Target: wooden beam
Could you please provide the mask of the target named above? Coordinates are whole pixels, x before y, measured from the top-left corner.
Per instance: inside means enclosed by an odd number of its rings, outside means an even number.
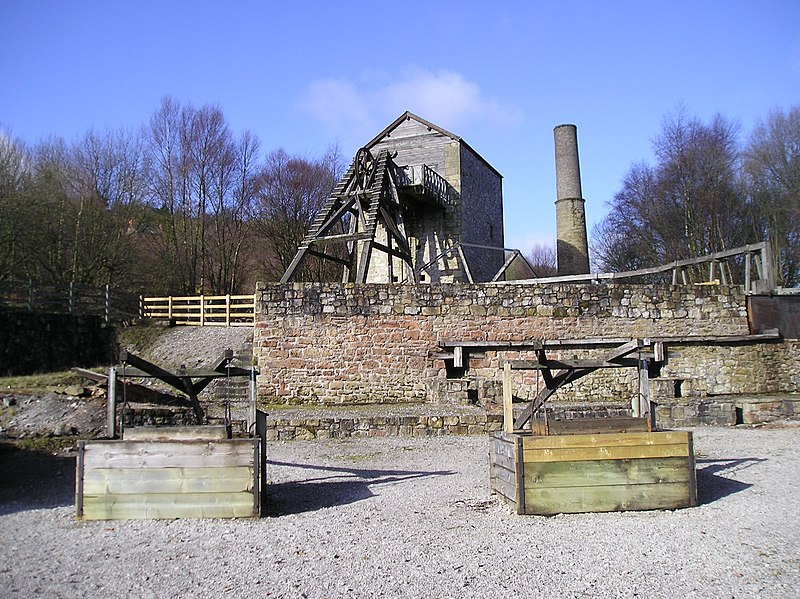
[[[515,424],[513,414],[513,398],[512,391],[511,364],[506,361],[503,366],[503,430],[507,433],[514,433]]]

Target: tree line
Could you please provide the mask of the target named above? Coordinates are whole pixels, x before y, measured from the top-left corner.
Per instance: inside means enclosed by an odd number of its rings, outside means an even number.
[[[739,127],[733,122],[718,115],[706,122],[689,116],[682,108],[665,118],[660,132],[653,141],[655,164],[635,163],[624,176],[621,189],[608,204],[608,214],[592,231],[593,269],[602,272],[618,272],[666,264],[676,260],[704,255],[768,239],[771,244],[778,285],[791,288],[800,285],[800,105],[786,111],[775,110],[757,124],[742,145],[739,141]]]
[[[335,145],[320,157],[293,156],[279,148],[262,157],[259,139],[250,132],[233,135],[218,105],[191,106],[166,97],[145,125],[136,130],[104,133],[89,132],[73,143],[54,137],[31,146],[0,132],[0,280],[34,281],[39,284],[102,286],[156,295],[250,293],[256,280],[277,281],[287,267],[315,215],[343,173],[345,163]],[[743,145],[736,124],[718,115],[705,123],[681,110],[667,117],[653,143],[656,164],[636,163],[626,173],[619,192],[607,203],[608,214],[592,231],[593,270],[607,272],[644,268],[770,239],[778,271],[778,284],[788,287],[800,285],[800,106],[774,112],[757,124]],[[528,257],[539,277],[555,273],[555,249],[539,245]],[[310,258],[300,276],[304,281],[337,280],[335,265]]]
[[[54,137],[31,146],[0,132],[0,282],[11,280],[34,281],[40,284],[100,286],[107,285],[137,293],[160,294],[207,294],[250,293],[256,280],[276,281],[285,270],[312,219],[342,174],[343,162],[336,146],[317,158],[290,155],[280,148],[261,158],[259,139],[249,131],[234,136],[219,106],[194,107],[166,97],[145,126],[137,130],[106,133],[89,132],[73,143]],[[330,276],[324,266],[309,259],[303,276],[310,281]]]

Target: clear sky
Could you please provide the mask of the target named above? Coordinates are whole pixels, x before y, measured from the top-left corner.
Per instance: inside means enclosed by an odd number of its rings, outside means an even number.
[[[800,0],[585,1],[308,1],[0,0],[0,125],[14,136],[32,143],[51,134],[73,141],[92,129],[99,132],[145,125],[165,95],[193,105],[218,104],[236,133],[249,129],[260,138],[264,152],[281,147],[292,153],[318,157],[337,140],[347,158],[407,109],[463,138],[504,176],[506,246],[527,249],[533,243],[555,243],[555,182],[553,127],[563,123],[576,123],[589,228],[601,218],[631,164],[652,159],[651,144],[665,116],[683,105],[688,114],[706,120],[718,113],[740,123],[743,137],[773,109],[800,105]]]

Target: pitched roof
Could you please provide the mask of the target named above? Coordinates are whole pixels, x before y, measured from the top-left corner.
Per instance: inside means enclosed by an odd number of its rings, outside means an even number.
[[[469,150],[492,171],[502,178],[502,175],[487,161],[479,154],[465,141],[461,138],[431,122],[424,119],[408,111],[406,111],[396,119],[363,147],[371,148],[388,135],[403,122],[408,119],[413,119],[432,130],[434,130],[447,137],[458,142]]]

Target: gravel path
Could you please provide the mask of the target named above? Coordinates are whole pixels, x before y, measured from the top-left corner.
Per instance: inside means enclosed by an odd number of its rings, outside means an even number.
[[[206,520],[79,522],[72,517],[73,460],[5,451],[0,456],[0,596],[10,597],[356,597],[795,597],[800,589],[800,520],[797,515],[800,492],[800,428],[734,429],[701,428],[695,432],[701,506],[677,511],[566,515],[551,517],[517,516],[488,496],[487,438],[479,437],[402,438],[319,441],[269,445],[269,515],[259,520]]]

